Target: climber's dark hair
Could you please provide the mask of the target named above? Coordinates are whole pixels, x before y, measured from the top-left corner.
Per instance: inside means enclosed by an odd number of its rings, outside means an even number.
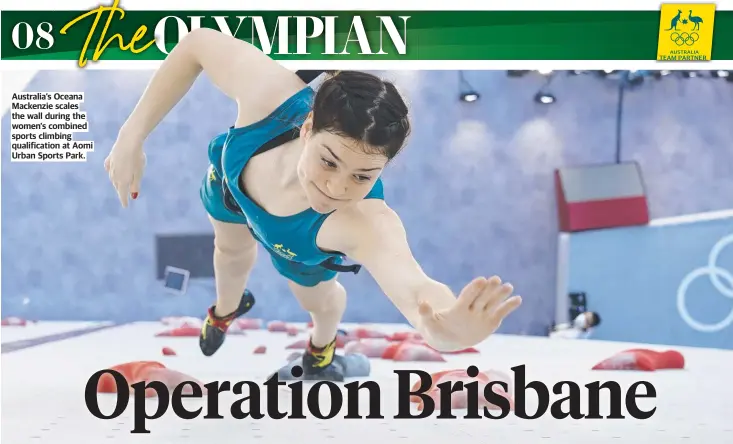
[[[399,153],[410,133],[410,125],[407,106],[393,84],[368,73],[356,71],[329,71],[328,76],[318,89],[313,104],[313,132],[326,131],[362,142],[374,152],[385,155],[390,161]]]

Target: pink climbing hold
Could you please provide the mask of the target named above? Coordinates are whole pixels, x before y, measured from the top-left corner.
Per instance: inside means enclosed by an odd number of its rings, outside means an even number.
[[[239,318],[241,319],[236,319],[233,325],[235,325],[241,330],[259,330],[263,328],[264,323],[262,319],[252,318]]]
[[[500,381],[506,383],[507,387],[506,393],[508,394],[513,393],[514,389],[513,382],[511,378],[507,373],[492,369],[481,372],[489,378],[489,381]],[[498,390],[504,390],[499,386],[495,386],[494,391],[498,393],[497,389]]]
[[[179,316],[177,317],[165,317],[161,319],[161,323],[167,326],[175,328],[184,327],[201,328],[203,324],[203,319],[198,318],[194,317],[184,316]]]
[[[271,332],[286,332],[287,330],[287,325],[285,322],[281,321],[271,321],[267,323],[267,330]]]
[[[166,330],[155,334],[156,337],[198,337],[201,331],[201,327],[184,326]],[[229,334],[234,335],[245,335],[244,331],[238,331],[234,330],[227,333]]]
[[[201,329],[196,327],[187,327],[179,327],[171,329],[166,330],[155,334],[156,337],[196,337],[200,335]]]
[[[646,349],[629,349],[618,353],[598,363],[591,368],[594,370],[622,370],[653,371],[665,369],[683,369],[685,365],[685,361],[683,356],[680,352],[673,350],[669,350],[662,352]]]
[[[266,352],[266,346],[262,345],[256,347],[253,352],[255,354],[265,354]]]
[[[162,350],[162,354],[166,356],[175,356],[177,355],[175,351],[172,348],[168,347],[163,347]]]
[[[28,324],[27,320],[21,318],[15,317],[10,317],[2,319],[1,324],[3,326],[25,326]]]
[[[344,345],[344,350],[345,354],[362,354],[369,358],[381,358],[387,348],[392,343],[383,338],[377,338],[373,339],[363,339],[352,341]]]
[[[477,407],[480,409],[485,406],[488,410],[500,410],[500,407],[487,400],[483,393],[487,385],[493,381],[504,379],[497,372],[493,372],[497,379],[492,379],[487,372],[479,372],[476,377],[470,377],[466,370],[462,370],[443,371],[433,375],[433,384],[427,393],[435,402],[438,406],[441,396],[441,392],[437,385],[447,382],[455,383],[460,381],[464,384],[472,382],[478,382],[478,391]],[[451,394],[451,409],[468,409],[469,393],[465,388],[460,391],[456,391]],[[501,386],[493,385],[491,390],[499,396],[505,398],[508,402],[510,410],[514,410],[514,400],[510,394],[511,390],[505,391]],[[418,403],[418,410],[423,410],[424,406],[422,399],[414,396],[411,400]],[[510,384],[507,385],[511,388]]]
[[[292,343],[287,346],[286,345],[286,349],[304,349],[308,346],[308,342],[310,342],[306,339],[302,339]]]
[[[471,354],[478,353],[480,352],[476,348],[470,347],[469,348],[453,351],[439,352],[442,354]],[[435,350],[434,348],[429,346],[430,345],[425,344],[426,346],[431,348],[431,349]]]
[[[422,336],[416,332],[404,331],[402,332],[397,332],[387,337],[392,341],[419,341],[423,340]]]
[[[191,376],[178,371],[167,368],[150,368],[145,379],[146,382],[153,381],[159,381],[164,383],[171,392],[183,383],[187,383],[182,390],[182,394],[189,395],[193,394],[193,386],[197,386],[203,395],[207,395],[207,389],[202,382]],[[146,392],[146,397],[155,396],[155,391],[149,388]],[[149,389],[153,393],[148,393]]]
[[[155,361],[132,361],[110,367],[108,369],[113,370],[121,374],[128,384],[132,385],[139,382],[143,382],[148,383],[152,381],[157,381],[161,382],[171,391],[184,382],[188,382],[183,390],[183,394],[193,394],[192,384],[200,389],[203,395],[207,395],[207,388],[198,380],[189,375],[165,367],[162,363]],[[97,385],[97,393],[118,393],[118,389],[114,377],[109,373],[104,373],[100,378]],[[152,397],[156,396],[156,392],[152,387],[145,391],[145,397]]]
[[[381,359],[387,360],[391,360],[393,359],[396,352],[401,346],[404,342],[392,342],[386,346],[381,356]]]
[[[383,338],[387,338],[388,335],[382,332],[373,329],[358,327],[349,331],[349,335],[359,339],[368,339]]]
[[[403,342],[397,348],[394,352],[393,360],[396,361],[429,362],[446,362],[445,358],[438,352],[424,345],[415,343]]]

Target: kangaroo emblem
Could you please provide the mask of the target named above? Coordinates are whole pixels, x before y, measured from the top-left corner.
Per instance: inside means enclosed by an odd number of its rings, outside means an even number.
[[[676,16],[671,19],[671,24],[670,28],[666,29],[666,31],[673,30],[677,31],[677,24],[679,21],[681,17],[682,11],[678,9],[678,12]]]
[[[690,22],[694,23],[693,31],[695,30],[699,30],[700,28],[700,24],[703,23],[703,19],[701,17],[692,15],[692,9],[691,11],[690,9],[688,18]]]

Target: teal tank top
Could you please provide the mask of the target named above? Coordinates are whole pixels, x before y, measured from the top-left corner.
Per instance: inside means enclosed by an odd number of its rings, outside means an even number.
[[[359,272],[359,265],[346,266],[338,265],[344,255],[339,252],[332,253],[324,252],[315,244],[318,231],[329,214],[321,214],[310,208],[298,214],[282,217],[268,213],[246,195],[240,188],[240,176],[250,158],[259,153],[278,146],[287,141],[298,137],[299,130],[311,110],[315,91],[308,86],[291,96],[264,119],[246,126],[237,128],[232,127],[225,133],[218,135],[209,146],[208,156],[218,175],[222,178],[225,204],[229,210],[246,217],[250,230],[257,240],[271,252],[287,260],[309,266],[320,265],[330,270]],[[366,198],[384,199],[383,185],[380,177]]]

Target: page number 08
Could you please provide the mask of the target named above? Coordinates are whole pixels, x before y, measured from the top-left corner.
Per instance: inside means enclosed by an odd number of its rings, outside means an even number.
[[[25,50],[31,47],[32,45],[39,49],[45,50],[51,48],[54,42],[53,34],[51,34],[52,26],[49,22],[43,22],[37,25],[35,31],[29,23],[25,22],[18,22],[12,30],[12,42],[17,49]]]

